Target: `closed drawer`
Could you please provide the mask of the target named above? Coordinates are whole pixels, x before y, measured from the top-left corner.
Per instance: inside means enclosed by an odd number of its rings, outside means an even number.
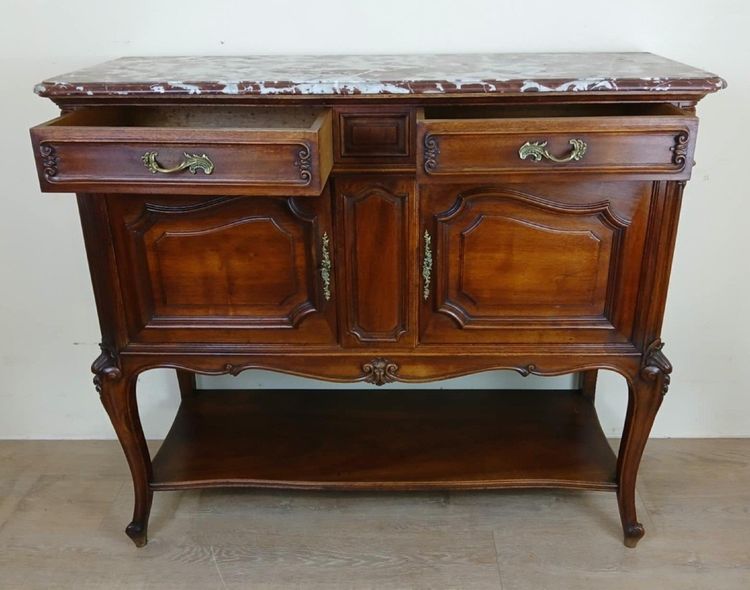
[[[690,177],[697,126],[697,118],[669,105],[598,105],[600,106],[514,107],[424,108],[417,114],[419,173],[424,180],[480,179],[495,175],[524,178],[539,174],[564,177],[573,174],[605,175],[610,178],[620,175],[628,178],[685,180]]]
[[[342,107],[335,110],[336,123],[335,160],[338,165],[359,167],[364,166],[379,166],[397,165],[413,166],[414,160],[414,124],[414,109],[380,107],[376,109],[350,108]]]
[[[115,190],[120,193],[172,193],[210,194],[220,190],[222,194],[255,195],[319,195],[332,167],[332,126],[330,110],[308,108],[185,106],[181,107],[106,107],[75,111],[31,129],[41,187],[45,191],[69,191],[82,192]]]

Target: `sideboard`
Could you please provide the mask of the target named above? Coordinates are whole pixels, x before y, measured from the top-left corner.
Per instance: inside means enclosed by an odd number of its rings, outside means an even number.
[[[61,116],[30,130],[42,192],[76,192],[102,336],[101,353],[92,366],[95,384],[127,458],[135,490],[134,516],[125,533],[143,547],[154,491],[227,486],[352,490],[567,488],[616,492],[626,545],[633,548],[645,532],[635,513],[637,467],[673,370],[662,349],[661,328],[682,194],[691,173],[697,133],[696,103],[726,84],[716,76],[648,53],[124,58],[44,81],[35,90],[61,107]],[[170,433],[152,459],[138,416],[136,385],[140,373],[153,368],[175,368],[182,400]],[[385,390],[213,390],[196,388],[195,375],[237,374],[248,369],[264,369],[330,381],[390,384]],[[578,387],[571,390],[412,390],[391,385],[438,380],[493,369],[510,369],[525,375],[577,374]],[[614,454],[600,426],[594,404],[598,370],[619,372],[628,384],[629,400],[618,454]]]

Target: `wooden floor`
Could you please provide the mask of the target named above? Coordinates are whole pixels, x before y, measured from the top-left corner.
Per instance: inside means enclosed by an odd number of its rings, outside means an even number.
[[[149,546],[137,550],[122,532],[131,515],[131,488],[123,457],[116,442],[80,442],[0,441],[0,587],[8,590],[70,588],[172,588],[179,589],[349,588],[572,589],[747,590],[750,586],[750,439],[716,440],[653,440],[647,447],[639,482],[639,512],[647,534],[635,550],[623,547],[615,497],[611,492],[485,492],[376,494],[205,490],[156,493],[152,512]]]

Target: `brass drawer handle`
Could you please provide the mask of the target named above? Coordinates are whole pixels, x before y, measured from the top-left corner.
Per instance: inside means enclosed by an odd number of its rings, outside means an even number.
[[[566,156],[562,158],[557,158],[550,153],[547,148],[547,141],[541,142],[525,142],[519,149],[519,155],[520,159],[524,160],[529,156],[534,162],[539,162],[544,158],[557,163],[562,163],[581,160],[585,154],[587,149],[587,145],[582,139],[569,139],[569,143],[572,147],[571,152]]]
[[[181,171],[187,169],[192,174],[196,174],[198,169],[202,170],[206,175],[211,175],[214,169],[214,164],[206,154],[190,154],[184,152],[184,160],[177,165],[171,168],[163,168],[157,161],[158,152],[153,151],[144,153],[141,158],[149,171],[154,174],[159,173],[169,174]]]
[[[322,281],[324,297],[326,301],[330,300],[332,295],[331,288],[331,281],[332,263],[329,248],[329,237],[326,231],[321,237],[321,258],[320,273]]]
[[[423,257],[422,266],[423,288],[423,298],[426,302],[430,296],[431,284],[431,279],[433,263],[431,244],[431,236],[426,229],[423,236]]]

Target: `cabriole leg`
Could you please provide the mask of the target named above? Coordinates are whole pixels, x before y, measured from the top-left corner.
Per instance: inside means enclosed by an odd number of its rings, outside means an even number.
[[[153,494],[150,488],[151,475],[151,461],[139,417],[136,396],[136,386],[137,376],[121,370],[114,355],[108,350],[104,350],[91,367],[95,374],[94,382],[102,403],[108,414],[124,452],[132,475],[134,490],[134,512],[132,521],[126,528],[126,533],[138,548],[147,544],[147,529]]]
[[[617,472],[618,483],[617,496],[624,536],[624,544],[632,549],[644,535],[644,528],[637,519],[635,503],[635,495],[637,472],[650,431],[663,398],[668,388],[672,366],[661,351],[663,344],[657,340],[647,349],[640,371],[632,378],[628,378],[629,396],[628,409],[618,457]]]

